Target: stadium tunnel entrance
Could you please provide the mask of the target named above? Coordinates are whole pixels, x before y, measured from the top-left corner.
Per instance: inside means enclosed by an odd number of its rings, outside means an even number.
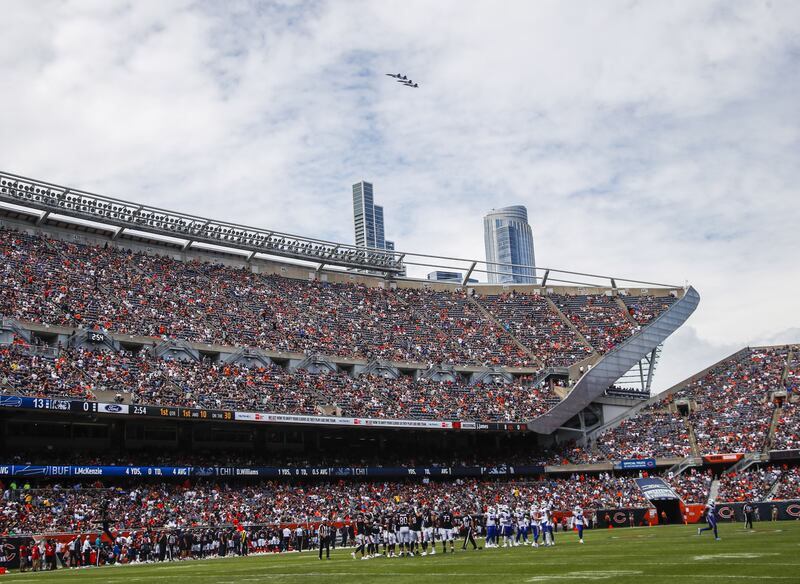
[[[679,499],[661,499],[650,501],[655,506],[659,524],[683,524],[683,515],[681,509],[681,503]]]

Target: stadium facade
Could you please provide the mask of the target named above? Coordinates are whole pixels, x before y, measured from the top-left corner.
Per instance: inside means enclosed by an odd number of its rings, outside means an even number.
[[[0,179],[0,201],[5,202],[3,222],[12,227],[83,245],[111,246],[148,254],[170,254],[174,268],[188,261],[213,261],[261,275],[275,274],[296,287],[310,281],[343,286],[354,285],[410,295],[431,291],[430,302],[456,312],[452,320],[462,327],[474,326],[469,319],[477,319],[486,331],[496,330],[506,345],[490,345],[473,330],[474,340],[465,344],[461,338],[453,351],[470,357],[428,354],[423,358],[395,360],[376,358],[343,348],[338,354],[325,354],[325,350],[284,349],[279,344],[250,347],[229,335],[230,348],[217,340],[210,344],[176,334],[152,340],[110,327],[87,334],[64,323],[10,322],[13,315],[6,315],[6,330],[26,328],[36,335],[47,329],[50,344],[89,346],[96,341],[116,351],[135,337],[157,355],[180,356],[190,359],[212,354],[217,362],[255,359],[297,370],[348,372],[353,377],[378,371],[387,376],[408,376],[462,384],[465,392],[488,381],[504,383],[529,383],[533,387],[547,388],[550,401],[509,418],[508,412],[487,420],[476,414],[426,416],[415,421],[363,415],[343,415],[338,403],[320,403],[314,415],[262,411],[172,412],[174,416],[316,425],[501,430],[512,427],[550,435],[560,429],[588,431],[603,421],[604,391],[637,362],[646,357],[693,312],[700,298],[694,290],[632,282],[633,286],[621,289],[613,278],[591,276],[609,282],[612,286],[588,285],[577,287],[552,285],[560,271],[546,270],[539,286],[474,286],[465,290],[457,284],[423,281],[395,276],[403,267],[401,260],[411,254],[365,256],[347,252],[347,246],[284,234],[277,240],[276,232],[172,213],[7,174]],[[526,311],[503,299],[503,295],[521,293],[538,309],[544,309],[550,326],[563,328],[561,340],[531,338],[528,342],[513,330]],[[573,325],[585,311],[584,333],[598,328],[583,303],[611,312],[625,330],[612,341],[591,342]],[[634,298],[663,303],[656,318],[644,325],[631,318],[622,298]],[[385,274],[381,277],[339,271],[325,266],[351,267],[354,262]],[[358,185],[364,209],[373,207],[367,182],[354,185],[354,202]],[[579,346],[566,357],[559,354],[559,342]],[[539,354],[530,344],[547,343],[549,354]],[[300,263],[286,263],[288,259],[319,263],[312,271]],[[579,305],[562,310],[556,304],[575,300]],[[260,254],[251,248],[265,243],[271,247]],[[448,334],[440,327],[421,334]],[[426,259],[436,265],[447,258]],[[440,310],[432,305],[428,310],[433,316]],[[110,413],[104,405],[96,414]],[[446,304],[453,302],[460,306],[454,309]],[[178,239],[188,233],[192,238]]]
[[[361,248],[166,211],[7,174],[0,174],[0,253],[3,275],[0,303],[0,433],[5,460],[0,460],[0,475],[9,482],[28,481],[45,492],[65,477],[118,486],[105,494],[119,510],[134,505],[125,488],[170,502],[153,522],[180,526],[204,516],[217,529],[237,530],[243,517],[254,530],[308,519],[309,510],[335,519],[338,530],[346,530],[349,514],[363,508],[365,480],[375,503],[430,490],[432,496],[461,500],[478,494],[489,502],[520,487],[523,501],[553,498],[567,507],[558,511],[565,518],[573,505],[589,506],[599,526],[700,520],[704,503],[718,494],[729,517],[741,516],[743,495],[732,477],[745,476],[761,489],[752,496],[781,519],[794,517],[799,480],[800,434],[796,413],[800,383],[800,347],[745,348],[657,396],[651,398],[652,366],[638,388],[618,385],[686,321],[700,302],[695,289],[541,267],[537,284],[468,284],[472,272],[490,273],[493,264],[401,252],[372,254]],[[74,520],[73,508],[86,508],[91,492],[76,490],[63,499],[64,513],[30,513],[22,525],[14,523],[15,501],[7,501],[6,527],[20,533],[98,529]],[[433,281],[402,276],[407,266],[463,273],[461,282]],[[247,501],[268,492],[287,502],[272,516],[256,511]],[[223,511],[212,507],[216,483],[225,480]],[[126,513],[121,529],[142,529],[138,513]],[[481,515],[487,507],[475,500],[460,512]],[[183,483],[188,480],[198,496],[187,503]],[[307,496],[293,503],[298,484]],[[663,476],[637,477],[643,471]]]

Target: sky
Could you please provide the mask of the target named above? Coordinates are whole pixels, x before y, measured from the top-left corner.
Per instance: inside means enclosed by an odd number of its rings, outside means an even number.
[[[526,204],[534,231],[537,265],[693,286],[701,293],[700,307],[666,343],[653,387],[660,391],[746,345],[800,342],[800,185],[800,3],[793,0],[745,1],[442,1],[248,2],[6,0],[0,54],[0,170],[170,209],[347,243],[353,242],[351,183],[370,180],[386,216],[386,235],[400,250],[483,259],[482,217],[490,208]],[[384,74],[402,72],[419,83],[418,90],[402,87]]]

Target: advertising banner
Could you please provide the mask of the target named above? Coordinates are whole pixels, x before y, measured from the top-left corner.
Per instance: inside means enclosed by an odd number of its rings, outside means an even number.
[[[800,520],[800,500],[790,500],[788,501],[773,501],[757,503],[753,503],[754,509],[755,521],[788,520]],[[717,503],[717,515],[720,522],[739,522],[744,521],[743,507],[745,503]]]
[[[363,427],[374,428],[399,428],[445,430],[480,430],[514,432],[526,432],[528,428],[526,423],[516,422],[499,422],[487,423],[470,421],[393,419],[382,419],[283,414],[195,408],[186,408],[167,406],[133,405],[79,400],[5,395],[0,397],[0,408],[32,410],[77,414],[98,414],[204,421],[226,421],[261,422],[266,423]]]
[[[655,459],[650,458],[646,459],[629,459],[623,460],[618,463],[617,468],[622,469],[651,469],[656,467],[656,463]]]
[[[708,463],[723,463],[736,462],[744,457],[744,453],[733,453],[729,454],[722,454],[706,455],[702,456],[703,460]]]
[[[645,496],[649,501],[662,500],[679,500],[680,498],[664,480],[659,478],[636,478],[635,482]]]
[[[632,508],[628,509],[599,509],[595,515],[597,528],[609,528],[636,527],[650,525],[648,518],[650,510],[645,508]]]
[[[29,544],[31,540],[30,538],[20,537],[0,537],[0,566],[2,566],[9,570],[19,568],[19,548],[22,543]]]
[[[287,478],[300,477],[306,478],[323,477],[345,478],[352,477],[469,477],[492,476],[536,476],[544,473],[544,466],[510,466],[482,467],[478,466],[460,467],[170,467],[130,466],[75,466],[43,465],[10,465],[0,465],[0,476],[19,477],[239,477]]]
[[[800,459],[800,450],[782,450],[778,451],[770,451],[769,455],[771,461],[776,460],[789,460]]]

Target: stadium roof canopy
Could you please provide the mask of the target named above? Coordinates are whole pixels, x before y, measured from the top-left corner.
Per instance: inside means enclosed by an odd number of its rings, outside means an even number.
[[[62,223],[66,220],[85,229],[109,233],[114,240],[121,236],[136,238],[148,233],[158,240],[183,247],[227,249],[252,258],[258,254],[315,263],[319,270],[326,265],[392,277],[404,274],[406,266],[453,270],[464,272],[464,285],[474,273],[512,274],[508,269],[533,267],[489,263],[484,261],[407,252],[380,250],[289,234],[273,230],[253,227],[176,212],[122,200],[0,171],[0,201],[8,212],[31,215],[33,209],[36,225],[54,221]],[[681,288],[681,286],[542,267],[534,267],[539,286],[554,283],[588,286],[642,286],[666,288]]]

